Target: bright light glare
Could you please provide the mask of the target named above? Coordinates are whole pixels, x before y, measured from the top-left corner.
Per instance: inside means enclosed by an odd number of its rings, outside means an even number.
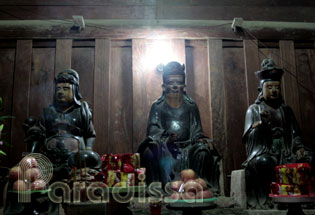
[[[146,51],[145,55],[143,57],[143,66],[146,68],[154,67],[154,68],[161,63],[165,65],[166,64],[171,61],[179,61],[178,57],[172,48],[172,45],[170,41],[157,40],[152,43],[152,45],[147,46],[149,47]]]

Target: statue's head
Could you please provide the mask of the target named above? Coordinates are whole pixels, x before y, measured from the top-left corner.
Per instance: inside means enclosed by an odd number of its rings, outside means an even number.
[[[55,85],[54,104],[57,105],[66,105],[73,104],[80,105],[80,99],[83,97],[80,95],[79,88],[79,76],[77,72],[72,69],[68,69],[58,73],[57,77],[55,77]]]
[[[182,65],[177,62],[174,61],[167,64],[167,65],[163,67],[163,83],[162,87],[163,89],[163,93],[167,94],[168,95],[172,95],[176,96],[181,95],[184,93],[185,86],[185,71],[184,73],[185,68],[184,64]]]
[[[261,96],[264,100],[269,101],[273,101],[282,99],[281,94],[281,79],[283,74],[283,70],[280,68],[276,67],[274,61],[271,59],[264,59],[261,64],[261,68],[260,70],[256,72],[256,74],[260,81],[260,86],[259,90],[261,91]]]

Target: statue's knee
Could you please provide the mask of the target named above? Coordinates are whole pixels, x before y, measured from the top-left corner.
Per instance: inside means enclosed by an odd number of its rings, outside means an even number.
[[[271,156],[267,155],[262,155],[255,158],[250,162],[252,167],[258,171],[259,172],[273,171],[274,167],[276,166],[276,162],[275,161]]]

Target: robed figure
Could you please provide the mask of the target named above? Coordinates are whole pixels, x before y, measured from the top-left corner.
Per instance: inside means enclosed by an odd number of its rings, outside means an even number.
[[[281,78],[283,74],[283,70],[275,66],[273,60],[269,59],[262,60],[261,69],[256,74],[260,80],[259,95],[254,104],[249,107],[246,113],[245,126],[243,137],[243,142],[246,146],[247,158],[243,165],[245,167],[246,183],[246,189],[249,208],[260,208],[267,209],[274,206],[268,196],[270,192],[270,185],[271,181],[275,181],[275,172],[274,167],[278,165],[300,162],[309,162],[312,166],[312,153],[304,145],[301,137],[301,133],[294,114],[291,108],[284,103],[281,94]]]
[[[190,168],[194,170],[197,175],[207,181],[214,191],[219,191],[219,164],[220,157],[209,138],[204,135],[202,128],[199,111],[197,105],[192,98],[187,95],[185,91],[185,67],[177,62],[170,62],[163,68],[163,95],[152,104],[147,127],[147,138],[141,144],[138,151],[140,152],[142,165],[146,168],[146,178],[148,185],[152,182],[160,182],[164,185],[171,181],[179,179],[181,170]]]

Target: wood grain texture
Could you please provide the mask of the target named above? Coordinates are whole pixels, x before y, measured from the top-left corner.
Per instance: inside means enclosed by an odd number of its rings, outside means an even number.
[[[71,64],[72,46],[72,40],[70,39],[57,39],[56,42],[56,48],[55,67],[55,75],[64,70],[67,69],[71,68]]]
[[[294,45],[294,41],[286,41],[280,40],[279,43],[280,48],[281,64],[281,68],[283,68],[284,72],[282,80],[282,84],[283,88],[282,94],[286,103],[287,104],[292,108],[298,122],[301,123],[300,105],[298,86],[298,78],[296,70],[295,58]]]
[[[302,0],[298,1],[292,0],[285,1],[281,0],[276,0],[272,1],[266,0],[252,0],[254,1],[240,0],[237,1],[233,0],[223,0],[219,1],[215,0],[168,0],[166,5],[173,5],[202,6],[288,6],[292,7],[301,6],[315,6],[315,2],[308,0]],[[23,6],[27,5],[31,6],[37,5],[56,6],[54,5],[67,6],[71,6],[80,5],[84,6],[97,5],[95,6],[104,5],[156,5],[160,2],[156,0],[88,0],[90,1],[82,0],[66,0],[62,1],[54,0],[36,1],[32,0],[11,0],[9,1],[5,0],[1,0],[0,5],[7,5],[16,6],[20,5]]]
[[[86,20],[86,28],[81,32],[70,31],[72,24],[72,20],[22,20],[18,22],[14,21],[0,21],[0,39],[23,39],[27,38],[40,39],[52,39],[50,38],[65,39],[69,38],[78,39],[103,38],[122,39],[143,38],[152,39],[156,39],[157,36],[170,39],[179,38],[191,39],[210,38],[243,39],[252,39],[252,35],[259,39],[270,39],[274,40],[278,39],[305,40],[314,40],[313,27],[312,23],[289,22],[291,24],[279,22],[265,22],[261,21],[253,22],[244,22],[243,24],[247,31],[251,31],[251,35],[240,32],[234,33],[231,29],[232,20],[162,20],[151,20],[133,19],[115,20],[109,19],[95,20]]]
[[[65,1],[53,0],[38,1],[30,0],[11,0],[13,1],[0,0],[0,5],[22,6],[39,6],[37,5],[46,6],[79,6],[77,5],[86,6],[92,6],[90,5],[99,6],[107,6],[116,5],[114,6],[121,5],[154,5],[156,4],[156,0],[87,0],[63,0]]]
[[[110,123],[109,132],[109,151],[113,153],[131,153],[133,150],[132,134],[133,130],[132,128],[133,124],[132,111],[133,98],[132,91],[132,50],[131,46],[127,47],[116,47],[111,49],[111,59],[110,88],[109,93],[110,91],[109,125]]]
[[[300,101],[301,120],[300,125],[302,132],[303,138],[305,142],[305,145],[315,151],[315,135],[314,131],[315,125],[315,114],[314,110],[315,104],[315,52],[314,48],[312,49],[295,49],[296,64],[298,80],[298,89]]]
[[[30,82],[31,70],[32,48],[32,40],[17,40],[16,54],[15,69],[14,78],[13,97],[12,110],[12,114],[15,118],[12,122],[11,136],[12,146],[10,154],[10,164],[12,165],[18,162],[21,158],[22,152],[26,152],[26,145],[24,142],[24,133],[22,125],[29,115],[29,100]]]
[[[248,107],[249,105],[254,103],[257,97],[257,89],[259,86],[259,82],[255,74],[256,71],[258,71],[260,63],[259,61],[258,46],[258,41],[256,40],[243,40],[244,49],[244,57],[245,63],[244,61],[245,69],[245,76],[247,91],[247,103]]]
[[[222,40],[216,39],[208,39],[207,43],[208,47],[208,69],[210,81],[210,106],[209,104],[211,119],[212,136],[214,144],[222,159],[223,164],[222,168],[223,180],[223,186],[221,189],[228,193],[226,184],[229,183],[227,175],[229,174],[229,169],[225,164],[228,159],[227,131],[226,118],[226,110],[225,99],[226,95],[225,88],[225,79],[223,59],[223,51]]]
[[[191,45],[186,48],[186,66],[187,88],[187,94],[193,98],[197,104],[199,109],[202,125],[203,130],[206,136],[212,139],[211,119],[212,115],[210,109],[210,85],[208,65],[208,55],[207,40],[199,40],[189,44]]]
[[[94,78],[94,99],[93,120],[96,133],[96,138],[94,148],[94,150],[100,154],[109,153],[109,91],[109,81],[110,63],[111,41],[108,39],[95,39],[95,55]]]
[[[13,98],[12,94],[13,90],[14,74],[15,50],[15,48],[5,48],[0,50],[0,57],[1,55],[0,62],[0,96],[2,99],[3,104],[2,105],[3,110],[0,112],[1,116],[12,116],[12,106]],[[1,140],[11,145],[11,137],[10,133],[11,129],[12,119],[7,119],[3,121],[4,125],[4,129],[1,135]],[[4,144],[0,148],[9,156],[1,156],[1,166],[9,166],[9,160],[12,156],[10,154],[10,147]]]
[[[226,115],[225,108],[226,110],[225,103],[225,82],[223,61],[223,57],[222,40],[215,40],[209,39],[208,42],[209,74],[210,80],[210,106],[211,116],[212,136],[216,147],[218,151],[222,157],[226,154],[227,149],[226,140]]]
[[[32,67],[31,71],[30,92],[30,96],[29,115],[32,116],[39,117],[42,112],[43,108],[47,107],[53,103],[54,85],[54,75],[55,53],[55,48],[33,48],[32,55]]]
[[[94,100],[94,87],[93,89],[94,81],[94,52],[94,48],[73,48],[72,51],[71,68],[77,71],[79,75],[80,79],[80,92],[82,96],[84,101],[86,101],[91,109],[93,110]]]
[[[158,64],[162,63],[164,58],[166,62],[173,61],[177,61],[181,63],[185,63],[185,41],[180,39],[176,40],[157,40],[135,39],[132,42],[132,61],[133,93],[133,141],[134,145],[133,147],[134,151],[137,151],[139,144],[143,141],[146,136],[146,130],[149,113],[152,103],[162,95],[162,74],[157,69]]]
[[[75,5],[71,6],[55,5],[48,6],[42,5],[33,5],[31,6],[1,6],[0,15],[0,20],[41,20],[56,19],[60,20],[67,19],[72,19],[72,15],[79,15],[84,17],[84,19],[154,19],[155,17],[156,6],[134,5],[101,5],[97,6],[93,5],[87,6]]]
[[[304,6],[297,7],[283,6],[279,7],[265,6],[229,6],[197,5],[192,6],[188,5],[179,4],[177,5],[165,5],[163,12],[164,16],[162,17],[165,19],[208,20],[232,20],[236,17],[241,17],[245,20],[252,21],[289,21],[293,22],[298,21],[303,22],[303,20],[307,20],[307,22],[314,22],[315,18],[313,12],[315,7],[302,7]]]
[[[225,91],[225,103],[224,103],[226,110],[226,130],[227,152],[226,156],[224,157],[223,164],[225,167],[225,173],[230,174],[232,170],[240,169],[242,163],[246,158],[245,146],[242,142],[242,136],[244,128],[245,116],[246,111],[248,107],[247,102],[246,89],[244,67],[244,59],[243,50],[240,48],[223,48],[224,69],[225,79],[224,85]],[[226,194],[230,190],[229,185],[230,187],[229,177],[225,180],[229,183],[225,183],[225,190]]]

